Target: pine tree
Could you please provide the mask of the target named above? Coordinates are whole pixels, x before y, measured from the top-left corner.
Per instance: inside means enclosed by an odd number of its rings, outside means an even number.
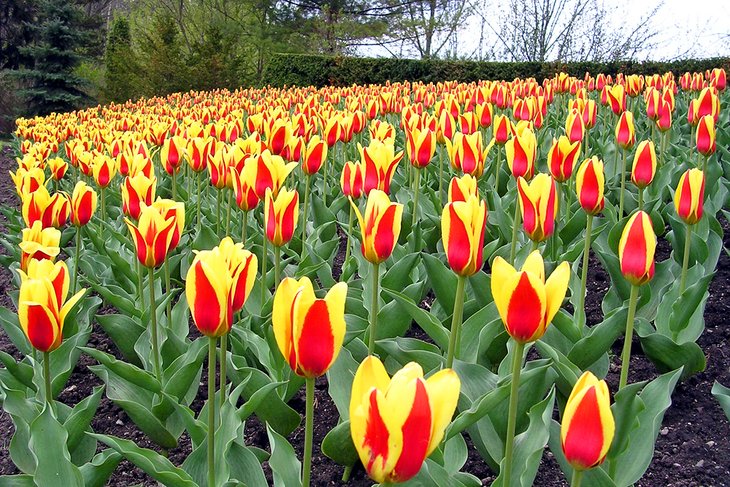
[[[139,94],[138,89],[138,68],[132,47],[129,21],[124,17],[120,16],[115,18],[111,26],[106,48],[105,59],[106,66],[104,96],[107,101],[123,102],[132,98]]]
[[[46,114],[71,110],[79,107],[86,97],[81,88],[85,82],[73,72],[82,60],[75,50],[83,43],[84,35],[79,26],[82,13],[73,1],[65,0],[42,0],[39,4],[39,21],[33,28],[35,42],[20,51],[34,61],[32,67],[17,71],[16,75],[25,87],[19,93],[25,100],[28,114]]]

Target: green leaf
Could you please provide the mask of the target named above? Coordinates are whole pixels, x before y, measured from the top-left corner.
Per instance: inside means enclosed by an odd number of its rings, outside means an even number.
[[[14,377],[24,386],[30,389],[32,391],[36,393],[37,389],[33,381],[33,376],[34,374],[33,367],[23,362],[18,362],[10,355],[0,350],[0,360],[10,374]]]
[[[53,373],[52,387],[53,397],[57,397],[64,388],[77,363],[81,352],[80,347],[86,345],[91,333],[91,328],[89,326],[84,330],[79,332],[71,337],[64,340],[59,348],[50,353],[50,368]]]
[[[352,466],[358,461],[359,457],[351,436],[350,429],[350,421],[344,421],[336,426],[328,432],[323,441],[321,447],[322,453],[340,465],[347,466]]]
[[[297,458],[296,454],[293,448],[285,438],[280,435],[267,424],[267,432],[271,449],[271,456],[269,460],[269,464],[272,469],[275,487],[297,487],[301,486],[301,463]]]
[[[161,392],[161,386],[159,381],[150,373],[140,368],[117,359],[111,355],[93,348],[81,347],[81,350],[101,364],[110,371],[125,380],[148,391],[156,393]]]
[[[347,420],[349,417],[349,407],[352,385],[356,371],[359,366],[359,362],[354,359],[349,349],[343,346],[337,359],[327,372],[328,386],[328,392],[338,410],[341,420]]]
[[[643,334],[641,330],[637,327],[637,333],[640,338],[642,348],[647,357],[655,364],[660,372],[667,372],[683,367],[682,378],[686,378],[705,369],[706,365],[706,358],[703,351],[697,343],[693,342],[688,342],[680,344],[675,343],[672,339],[659,333]]]
[[[185,471],[175,466],[166,458],[154,451],[146,448],[141,448],[131,441],[111,436],[99,434],[89,434],[93,437],[115,450],[154,479],[165,485],[174,485],[177,487],[199,487]]]
[[[730,422],[730,389],[715,381],[711,392],[718,402],[722,408],[725,414]]]
[[[433,255],[427,254],[423,254],[423,262],[425,266],[429,280],[429,284],[432,288],[439,303],[449,316],[453,313],[457,280],[456,276],[443,262]]]
[[[139,367],[143,365],[140,359],[134,349],[135,344],[145,329],[138,321],[128,316],[120,314],[109,314],[107,315],[97,315],[96,320],[104,331],[112,340],[127,361]]]
[[[122,458],[122,455],[112,449],[106,449],[94,456],[93,460],[80,467],[80,470],[84,480],[84,487],[103,487],[116,469]]]
[[[576,343],[568,354],[568,359],[578,367],[584,370],[601,358],[612,346],[625,330],[627,315],[627,309],[620,309],[606,316],[602,322],[590,329],[589,333]]]
[[[0,487],[36,487],[34,480],[32,475],[26,474],[20,474],[16,475],[6,475],[0,476]]]
[[[267,487],[268,485],[260,463],[257,457],[251,449],[234,442],[231,446],[226,456],[226,460],[231,470],[230,474],[231,478],[240,481],[247,487]]]
[[[93,419],[99,404],[104,387],[100,386],[94,388],[93,394],[85,398],[74,407],[71,413],[64,423],[64,427],[68,432],[68,438],[67,445],[69,452],[73,452],[85,436],[84,433],[88,429],[92,419]]]
[[[66,446],[68,435],[66,431],[53,415],[48,405],[31,424],[30,431],[31,436],[29,445],[37,464],[34,475],[34,479],[37,484],[42,486],[61,485],[71,487],[75,486],[83,487],[83,479],[79,470],[71,461],[70,455]]]
[[[383,292],[396,300],[408,313],[411,317],[434,341],[442,350],[448,348],[449,334],[447,331],[435,317],[434,315],[417,306],[415,302],[408,297],[400,293],[384,287]]]
[[[0,325],[2,325],[3,329],[15,347],[24,355],[31,355],[31,347],[26,337],[19,324],[17,313],[11,311],[4,307],[0,307]]]

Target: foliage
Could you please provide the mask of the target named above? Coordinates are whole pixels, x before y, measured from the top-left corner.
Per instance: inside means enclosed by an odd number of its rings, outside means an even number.
[[[132,98],[137,94],[139,69],[138,64],[132,46],[129,21],[126,17],[118,16],[112,22],[107,42],[105,57],[105,74],[103,94],[105,100],[115,102],[123,102]]]

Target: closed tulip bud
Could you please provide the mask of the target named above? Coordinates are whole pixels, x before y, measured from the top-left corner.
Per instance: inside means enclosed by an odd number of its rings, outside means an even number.
[[[562,419],[561,428],[561,446],[567,462],[576,470],[583,470],[592,468],[602,463],[611,446],[615,430],[615,424],[612,412],[610,408],[610,394],[605,381],[597,379],[590,371],[586,371],[576,382],[568,399]]]
[[[441,112],[438,121],[437,134],[437,138],[438,142],[443,143],[448,139],[451,139],[456,131],[457,124],[452,114],[445,110]]]
[[[537,153],[537,140],[533,131],[526,127],[521,133],[517,133],[505,144],[506,158],[512,174],[514,178],[522,177],[529,180],[534,176],[534,165]]]
[[[327,145],[325,141],[321,140],[318,135],[314,135],[307,145],[302,166],[303,171],[308,175],[312,175],[317,173],[326,159],[327,157]]]
[[[655,268],[654,255],[657,241],[649,215],[643,211],[639,210],[628,221],[623,230],[619,244],[619,256],[621,271],[625,279],[634,285],[639,286],[653,279]]]
[[[177,223],[173,215],[166,217],[162,213],[163,209],[154,205],[149,206],[142,204],[137,226],[125,217],[125,222],[133,238],[138,259],[145,267],[152,268],[157,267],[163,263],[169,250],[173,235],[177,228]]]
[[[233,180],[233,186],[236,204],[240,209],[246,212],[255,208],[258,204],[260,200],[255,191],[255,179],[256,173],[254,164],[249,164],[244,167],[242,172],[239,173],[235,168],[231,168],[231,176]]]
[[[375,189],[368,195],[364,217],[351,199],[351,204],[354,209],[360,226],[361,236],[361,248],[363,256],[371,263],[378,264],[388,259],[394,250],[400,233],[403,209],[403,205],[399,203],[391,203],[387,194],[379,190]]]
[[[51,172],[52,178],[57,181],[61,180],[67,172],[68,167],[68,163],[59,157],[48,159],[47,164]]]
[[[657,118],[656,122],[658,129],[662,132],[666,132],[671,128],[672,122],[672,110],[669,102],[665,100],[661,100],[658,105]]]
[[[710,85],[719,91],[724,91],[727,85],[727,77],[726,72],[724,68],[714,68],[711,73],[710,78]]]
[[[187,273],[185,285],[186,296],[193,320],[199,331],[207,337],[219,337],[229,332],[232,324],[233,312],[232,278],[225,258],[218,247],[211,250],[205,250],[197,253]]]
[[[99,187],[104,188],[108,187],[116,174],[118,169],[117,168],[116,160],[110,158],[102,154],[100,154],[93,159],[92,168],[94,179]]]
[[[558,204],[554,180],[549,175],[540,173],[529,183],[522,177],[518,178],[517,184],[519,196],[520,207],[522,214],[523,226],[529,238],[534,241],[540,242],[548,238],[553,233],[555,226],[555,219],[558,209]]]
[[[264,200],[265,204],[265,222],[266,236],[270,242],[279,247],[289,242],[293,235],[297,224],[299,211],[299,199],[297,190],[289,190],[282,188],[279,194],[275,197],[270,189],[267,189],[266,195]]]
[[[243,243],[234,243],[230,237],[225,237],[219,245],[219,249],[225,260],[232,280],[231,282],[232,310],[235,313],[241,310],[252,290],[256,276],[258,265],[257,256],[243,248]]]
[[[326,142],[329,147],[333,146],[339,141],[342,128],[339,118],[334,116],[327,119],[326,123],[323,130],[323,138]]]
[[[227,187],[230,176],[229,168],[224,158],[223,152],[219,151],[208,158],[208,171],[211,185],[219,190]]]
[[[426,458],[438,447],[456,409],[460,390],[460,380],[453,369],[444,369],[425,379],[420,365],[412,361],[390,378],[383,365],[377,357],[370,355],[360,364],[353,380],[349,411],[351,436],[367,474],[376,482],[387,484],[407,481],[417,474]]]
[[[505,115],[496,115],[494,120],[493,129],[493,139],[497,145],[504,145],[508,141],[510,136],[512,132],[512,123],[510,119]]]
[[[558,139],[553,139],[553,143],[548,153],[548,164],[551,175],[557,181],[562,183],[568,180],[572,175],[574,166],[577,158],[580,152],[581,144],[580,140],[571,142],[567,136],[562,136]]]
[[[484,235],[486,226],[487,214],[486,202],[471,194],[466,201],[449,202],[444,206],[441,223],[443,243],[449,265],[456,274],[464,276],[471,276],[482,268],[483,258]]]
[[[696,147],[699,153],[707,157],[713,154],[716,150],[716,136],[715,121],[711,115],[705,115],[699,119],[699,120],[695,134],[696,143]]]
[[[164,219],[172,218],[174,222],[173,230],[169,245],[168,252],[174,250],[177,246],[184,230],[185,220],[185,206],[183,202],[180,202],[169,199],[163,199],[159,198],[151,205],[157,208]]]
[[[542,255],[536,250],[529,255],[519,272],[500,256],[496,257],[492,266],[491,290],[500,316],[509,335],[518,342],[525,343],[537,340],[543,336],[547,327],[559,309],[565,296],[570,278],[570,265],[566,262],[561,262],[546,281]]]
[[[135,220],[138,219],[142,204],[149,206],[154,202],[156,190],[156,178],[148,178],[142,173],[132,177],[126,177],[121,186],[122,209],[124,214]]]
[[[73,225],[78,227],[86,225],[90,220],[96,211],[98,199],[96,191],[81,180],[75,186],[72,194],[70,203],[71,213],[70,218]]]
[[[707,87],[702,90],[695,105],[695,118],[700,118],[710,114],[715,122],[717,122],[720,110],[720,101],[716,91],[714,88]]]
[[[256,156],[246,164],[255,164],[255,190],[258,197],[263,200],[265,197],[267,188],[271,190],[274,196],[278,195],[279,191],[287,177],[294,169],[297,165],[297,162],[293,162],[285,163],[282,157],[273,154],[268,150],[264,150],[262,153]]]
[[[448,202],[466,201],[471,195],[478,197],[477,179],[469,174],[465,174],[460,177],[453,177],[449,184],[448,193]]]
[[[201,172],[207,167],[208,151],[207,149],[208,141],[201,137],[196,137],[189,140],[186,151],[183,153],[191,169],[195,172]]]
[[[492,123],[493,113],[492,105],[487,102],[476,105],[474,109],[476,114],[479,125],[483,128],[487,128],[491,126]]]
[[[458,132],[453,135],[453,142],[448,139],[445,141],[451,164],[454,169],[478,178],[483,174],[486,158],[490,150],[494,143],[493,140],[485,149],[483,146],[481,133],[477,132],[470,135],[466,135]]]
[[[607,100],[608,104],[615,115],[621,115],[625,111],[626,107],[626,93],[623,85],[619,84],[615,84],[606,90]]]
[[[651,183],[656,173],[657,163],[657,158],[654,145],[651,140],[646,140],[639,143],[635,152],[632,168],[631,175],[632,182],[638,187],[643,189]]]
[[[316,298],[311,281],[306,276],[299,280],[287,277],[279,285],[274,296],[272,320],[274,334],[279,349],[292,370],[298,375],[307,378],[314,378],[323,375],[334,363],[341,349],[346,329],[344,315],[347,292],[347,284],[343,282],[334,285],[324,298]]]
[[[172,174],[178,171],[185,157],[185,138],[178,136],[177,136],[164,140],[160,153],[160,158],[161,162],[164,166],[165,170],[168,174]]]
[[[346,161],[343,168],[340,179],[341,187],[344,195],[354,200],[358,199],[363,195],[364,185],[364,170],[363,166],[360,162]]]
[[[85,293],[85,288],[67,300],[70,279],[66,264],[62,261],[54,263],[49,260],[31,260],[28,266],[28,272],[20,272],[22,282],[18,299],[18,315],[20,326],[33,347],[42,352],[50,352],[59,347],[62,341],[65,318],[69,312]]]
[[[605,203],[604,191],[605,182],[603,162],[599,160],[597,156],[593,157],[584,161],[579,168],[576,174],[576,190],[580,204],[585,212],[592,215],[596,215],[603,210]]]
[[[579,142],[583,140],[585,132],[585,126],[581,112],[574,108],[568,115],[565,126],[565,131],[570,142]]]
[[[362,164],[364,165],[364,191],[368,195],[374,188],[389,194],[390,185],[397,165],[403,157],[404,153],[400,150],[396,155],[394,145],[385,143],[378,140],[372,140],[367,147],[363,147],[358,143],[358,148],[360,152]]]
[[[31,260],[53,260],[59,255],[60,249],[61,231],[53,227],[43,228],[40,221],[36,221],[30,228],[26,228],[22,230],[22,240],[19,245],[21,252],[20,267],[22,271],[27,272],[29,264]]]
[[[406,131],[406,147],[410,162],[414,167],[423,168],[429,164],[435,153],[436,149],[436,133],[428,129],[421,130],[414,128]]]
[[[629,111],[625,111],[621,115],[615,129],[615,135],[617,144],[624,149],[631,149],[635,143],[636,139],[633,114]]]
[[[703,172],[698,169],[694,168],[686,171],[681,176],[676,190],[674,196],[674,203],[677,214],[680,218],[688,224],[692,225],[696,223],[702,218],[705,184],[705,177]]]

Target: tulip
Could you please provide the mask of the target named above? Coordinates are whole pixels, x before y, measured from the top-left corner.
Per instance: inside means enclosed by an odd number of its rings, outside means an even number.
[[[160,153],[160,158],[161,162],[164,166],[165,171],[172,176],[172,199],[177,199],[177,173],[184,159],[184,153],[186,149],[186,141],[183,137],[175,136],[164,141]]]
[[[76,290],[78,275],[78,266],[80,262],[81,234],[81,227],[86,225],[91,219],[96,210],[97,204],[97,194],[93,188],[89,187],[86,183],[79,181],[75,185],[70,202],[71,212],[70,218],[73,225],[77,227],[76,232],[75,248],[74,273],[72,284],[72,293]]]
[[[116,160],[110,158],[100,153],[98,156],[94,157],[91,168],[93,173],[94,180],[100,188],[100,195],[101,217],[102,221],[106,221],[105,190],[111,183],[118,170]]]
[[[390,185],[397,165],[404,155],[402,151],[395,153],[395,149],[393,144],[387,144],[378,140],[372,140],[368,147],[363,147],[358,143],[358,148],[360,152],[362,164],[364,165],[364,191],[368,195],[374,188],[389,194]]]
[[[458,345],[463,313],[465,281],[467,277],[472,275],[481,269],[483,262],[483,246],[487,215],[486,202],[482,201],[475,195],[470,195],[466,201],[448,202],[442,213],[442,239],[448,262],[451,268],[458,276],[455,300],[447,358],[446,367],[451,368]]]
[[[459,201],[465,201],[472,195],[478,197],[477,179],[467,173],[460,177],[453,177],[448,188],[448,201],[451,203]]]
[[[27,169],[21,167],[15,172],[17,173],[10,172],[11,177],[15,185],[18,196],[22,199],[24,195],[33,193],[45,184],[45,174],[42,168],[38,167]]]
[[[566,119],[565,131],[570,143],[580,142],[583,140],[585,132],[585,125],[581,114],[579,110],[573,108]]]
[[[33,260],[49,260],[53,261],[58,255],[60,251],[60,246],[61,233],[58,229],[51,227],[47,228],[43,228],[40,221],[35,221],[31,227],[22,230],[22,239],[19,245],[21,252],[20,267],[23,272],[27,272],[29,264]]]
[[[369,355],[373,353],[376,334],[377,318],[379,302],[379,264],[389,258],[395,248],[400,232],[403,209],[403,205],[399,203],[391,203],[387,194],[374,188],[370,193],[367,200],[364,218],[352,199],[350,199],[350,204],[354,209],[359,223],[361,234],[361,251],[366,260],[373,264],[372,273],[373,288],[372,301],[370,312],[371,323],[368,349]]]
[[[589,371],[585,371],[575,384],[569,397],[563,414],[561,426],[561,444],[564,455],[567,461],[574,469],[572,487],[578,487],[584,470],[598,466],[603,462],[611,446],[615,430],[615,424],[612,412],[610,408],[610,395],[605,380],[599,380]]]
[[[484,149],[482,145],[482,135],[478,131],[470,135],[465,135],[460,132],[454,133],[453,142],[447,139],[445,143],[450,158],[451,164],[454,169],[473,176],[477,178],[481,177],[484,170],[484,165],[489,151],[494,144],[494,140]]]
[[[626,108],[626,93],[623,85],[619,84],[616,84],[607,89],[607,101],[611,108],[614,114],[618,116],[624,112]]]
[[[688,267],[691,241],[691,234],[693,226],[702,218],[705,183],[705,177],[703,172],[696,168],[692,168],[684,172],[680,178],[677,188],[674,195],[674,203],[677,214],[686,224],[683,263],[680,284],[680,294],[684,292],[686,283],[686,276]]]
[[[539,174],[529,184],[524,178],[520,177],[517,185],[524,230],[532,241],[534,246],[538,243],[543,241],[553,234],[559,204],[555,184],[551,177],[545,174]]]
[[[277,288],[274,298],[272,320],[274,334],[279,350],[294,372],[306,379],[306,397],[304,462],[302,474],[302,486],[308,487],[310,482],[313,432],[314,379],[324,374],[334,363],[342,346],[346,329],[344,315],[347,292],[347,284],[343,282],[337,284],[321,299],[316,298],[311,282],[306,276],[298,281],[292,278],[285,278]]]
[[[624,277],[631,285],[631,289],[624,344],[622,354],[622,365],[619,386],[620,391],[627,383],[631,349],[631,342],[639,287],[652,279],[655,271],[654,255],[656,246],[656,238],[649,215],[640,209],[629,219],[623,230],[619,243],[619,258],[621,271]]]
[[[194,323],[202,334],[209,337],[217,338],[229,332],[231,327],[233,314],[233,279],[224,255],[217,246],[212,250],[205,250],[197,253],[187,273],[185,286],[186,296]]]
[[[553,139],[553,143],[548,153],[548,164],[551,176],[559,183],[563,183],[571,178],[575,162],[580,153],[581,144],[580,139],[572,143],[567,136],[560,136],[560,139]]]
[[[460,391],[460,381],[453,369],[444,369],[425,379],[420,365],[412,361],[390,378],[379,358],[370,355],[359,366],[353,381],[349,411],[351,435],[363,465],[371,479],[382,484],[408,481],[417,474],[426,458],[432,453],[443,439],[445,430],[455,411]]]
[[[138,220],[142,204],[149,206],[154,202],[156,190],[157,181],[154,176],[149,178],[142,173],[138,173],[137,175],[125,178],[122,184],[121,189],[122,209],[124,214],[134,220]]]
[[[364,166],[359,162],[346,161],[341,174],[340,182],[342,191],[345,196],[353,200],[359,199],[363,193]],[[346,251],[343,267],[349,261],[352,235],[352,230],[354,214],[354,208],[351,204],[349,209]]]
[[[625,188],[626,150],[631,149],[635,143],[635,131],[634,127],[633,116],[631,112],[627,111],[622,113],[616,126],[615,133],[617,144],[623,149],[621,152],[622,156],[621,165],[621,176],[619,212],[619,219],[623,219],[624,198]],[[618,150],[616,153],[616,161],[618,164]],[[616,177],[616,169],[613,176]]]
[[[428,128],[421,130],[417,128],[412,128],[406,131],[406,148],[409,159],[412,165],[417,168],[424,168],[431,162],[436,150],[436,133]]]
[[[60,228],[66,223],[70,215],[70,204],[69,199],[66,193],[60,192],[55,193],[51,196],[45,186],[41,186],[34,192],[23,195],[22,200],[22,214],[27,227],[31,227],[35,221],[40,221],[44,228],[51,227]]]
[[[561,262],[546,281],[543,258],[538,251],[533,251],[527,258],[520,271],[516,269],[499,256],[493,261],[492,270],[491,290],[497,309],[508,333],[515,341],[515,346],[512,351],[512,375],[504,465],[504,485],[510,485],[516,416],[522,358],[525,344],[540,339],[560,307],[566,293],[570,278],[570,267],[567,262]]]
[[[60,181],[66,173],[68,168],[68,163],[59,157],[48,159],[47,164],[51,172],[52,178],[56,181]]]
[[[245,244],[247,236],[248,213],[257,206],[260,200],[255,191],[255,169],[253,165],[246,165],[240,173],[235,168],[231,169],[231,175],[234,185],[234,193],[236,204],[244,213],[242,224],[242,235],[241,242]]]
[[[311,176],[318,172],[322,164],[327,159],[327,146],[326,142],[320,139],[318,135],[314,135],[307,145],[305,156],[302,166],[303,171],[306,175],[304,205],[303,210],[302,235],[302,240],[303,246],[306,241],[306,229],[308,221],[309,193],[310,195]]]
[[[264,202],[265,227],[267,240],[271,242],[274,246],[275,256],[275,283],[279,284],[280,268],[280,254],[281,246],[290,241],[293,235],[297,224],[299,209],[299,199],[297,190],[288,190],[284,187],[275,199],[271,190],[267,190]]]
[[[696,145],[697,151],[705,157],[705,162],[703,167],[706,167],[706,159],[716,151],[716,135],[715,122],[711,115],[707,115],[700,118],[697,127],[695,134]]]
[[[18,300],[18,317],[20,326],[33,347],[43,353],[44,359],[45,398],[50,406],[53,398],[52,394],[49,357],[51,352],[60,346],[63,336],[63,328],[66,316],[85,293],[85,288],[67,299],[69,287],[69,280],[68,270],[65,262],[61,261],[55,263],[50,260],[31,260],[28,265],[27,273],[20,270],[21,283]]]
[[[653,142],[650,139],[640,142],[636,149],[632,166],[631,177],[632,182],[639,188],[639,197],[638,201],[639,209],[643,208],[643,191],[653,180],[656,173],[657,159]]]

